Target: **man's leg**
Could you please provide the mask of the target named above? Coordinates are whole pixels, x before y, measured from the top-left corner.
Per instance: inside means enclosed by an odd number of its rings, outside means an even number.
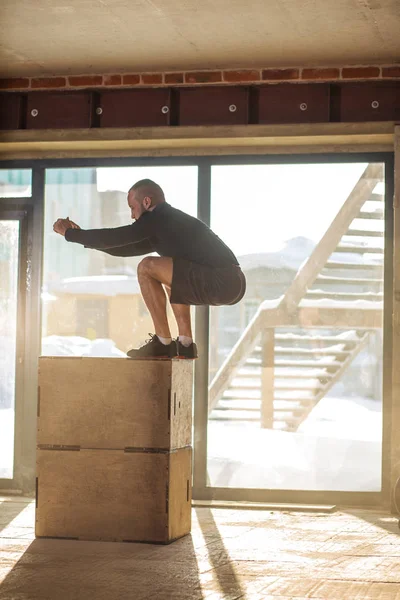
[[[166,290],[169,297],[172,284],[173,268],[173,259],[166,257],[147,257],[140,262],[138,269],[138,278],[143,298],[153,320],[156,336],[152,337],[143,347],[131,350],[127,353],[130,358],[174,358],[177,354],[181,358],[193,359],[197,357],[197,348],[192,339],[190,306],[178,304],[171,304],[172,309],[178,325],[179,334],[178,343],[172,342],[166,311]]]
[[[165,338],[170,338],[171,336],[166,310],[166,297],[163,285],[170,287],[172,284],[173,262],[171,258],[165,257],[146,257],[139,263],[138,270],[138,279],[143,299],[150,313],[154,326],[156,335]]]
[[[192,338],[191,318],[190,307],[189,305],[177,304],[170,304],[177,323],[179,336],[184,336],[188,338]],[[171,294],[171,287],[165,285],[165,289],[170,300]]]
[[[192,335],[191,320],[190,305],[187,305],[171,303],[171,307],[173,311],[178,327],[178,331],[179,335],[177,341],[177,350],[179,358],[194,359],[198,356],[196,344],[193,341]],[[165,286],[166,291],[170,300],[171,294],[171,289],[169,286]]]

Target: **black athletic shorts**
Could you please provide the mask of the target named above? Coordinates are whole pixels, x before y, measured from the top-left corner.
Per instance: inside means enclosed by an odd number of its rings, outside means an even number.
[[[246,282],[245,277],[241,269],[238,265],[232,265],[228,267],[212,267],[192,262],[184,259],[173,258],[173,277],[172,281],[170,302],[175,304],[194,305],[210,305],[214,306],[223,305],[233,305],[240,301],[244,296],[246,289]]]

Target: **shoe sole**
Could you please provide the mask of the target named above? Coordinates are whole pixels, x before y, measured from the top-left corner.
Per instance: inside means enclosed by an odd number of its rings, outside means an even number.
[[[133,360],[171,360],[176,358],[175,356],[173,357],[166,356],[150,357],[133,357],[127,356],[128,359]]]
[[[133,360],[158,360],[162,361],[169,360],[173,360],[177,359],[182,360],[195,360],[199,357],[188,357],[182,356],[166,357],[168,356],[162,357],[133,357],[127,356],[128,359]]]
[[[127,354],[126,358],[128,358],[131,360],[172,360],[177,357],[175,356],[128,356]]]

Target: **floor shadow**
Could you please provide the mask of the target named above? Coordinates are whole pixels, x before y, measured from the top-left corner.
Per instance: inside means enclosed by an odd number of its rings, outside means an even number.
[[[381,512],[378,508],[373,511],[369,511],[362,509],[341,508],[340,510],[345,513],[349,514],[370,524],[380,528],[390,533],[400,535],[399,522],[399,516],[395,515],[383,510]]]
[[[99,542],[47,539],[37,539],[30,543],[22,556],[2,582],[0,589],[0,600],[84,600],[203,600],[196,555],[191,535],[168,545],[157,545],[133,543]],[[7,565],[7,548],[5,548],[6,563]]]
[[[238,579],[233,566],[232,561],[227,551],[222,537],[213,516],[212,510],[204,507],[195,509],[199,525],[204,538],[210,540],[206,547],[208,554],[210,564],[212,564],[219,587],[224,598],[240,598],[245,597],[245,590]]]
[[[30,502],[25,499],[18,500],[13,498],[12,500],[0,500],[0,538],[1,536],[1,532],[28,506]]]

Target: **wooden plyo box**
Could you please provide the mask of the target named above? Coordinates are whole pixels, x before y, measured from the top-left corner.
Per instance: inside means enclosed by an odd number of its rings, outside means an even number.
[[[63,450],[37,449],[37,462],[36,537],[70,538],[83,540],[128,541],[159,543],[168,543],[189,533],[191,528],[191,448],[184,448],[169,452],[143,452],[115,450]]]
[[[191,532],[191,451],[193,362],[181,360],[139,360],[108,358],[41,357],[39,363],[37,462],[36,536],[41,537],[74,538],[87,540],[124,541],[139,541],[157,543],[168,543]]]
[[[101,449],[115,449],[138,448],[169,450],[191,445],[192,425],[192,405],[193,361],[175,360],[135,360],[119,358],[39,357],[38,424],[37,441],[38,447],[71,447]]]

